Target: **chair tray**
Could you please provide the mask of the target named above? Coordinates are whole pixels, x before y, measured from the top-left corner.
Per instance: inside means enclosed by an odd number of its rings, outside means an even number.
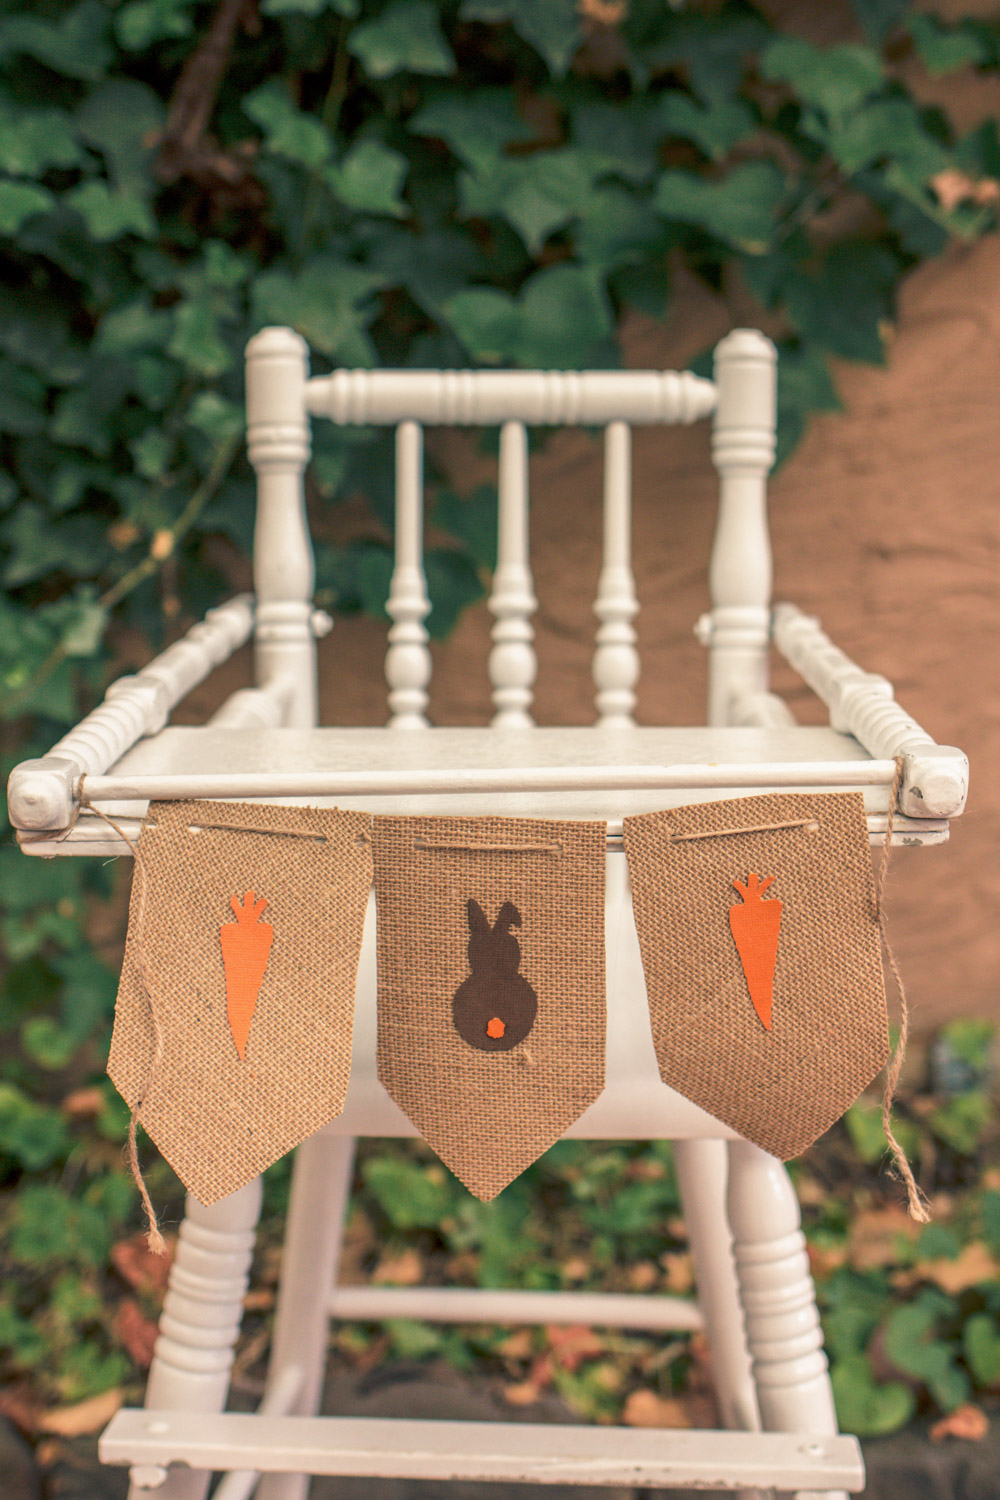
[[[473,815],[487,813],[534,817],[607,820],[611,835],[620,835],[623,816],[685,804],[796,786],[812,790],[861,789],[874,834],[884,827],[891,767],[872,759],[854,737],[823,727],[798,726],[777,728],[544,728],[500,731],[487,728],[438,728],[406,732],[373,728],[260,728],[170,727],[138,743],[103,776],[86,778],[89,796],[118,818],[141,820],[149,796],[230,798],[360,808],[386,813]],[[27,833],[20,839],[26,851],[50,854],[118,852],[107,826],[85,816],[63,843],[37,845]],[[939,842],[947,837],[947,820],[896,819],[900,835],[915,842]],[[727,783],[727,766],[740,771]]]

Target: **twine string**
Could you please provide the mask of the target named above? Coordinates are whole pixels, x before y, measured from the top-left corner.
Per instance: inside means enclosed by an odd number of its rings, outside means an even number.
[[[727,828],[681,834],[671,834],[669,842],[673,843],[737,835],[742,835],[789,829],[802,828],[809,832],[818,832],[819,824],[815,817],[748,827]]]
[[[164,1257],[168,1248],[159,1227],[156,1213],[142,1174],[137,1147],[137,1126],[142,1106],[151,1089],[155,1075],[162,1061],[164,1042],[142,940],[146,909],[148,884],[146,868],[137,846],[115,819],[84,799],[81,792],[80,808],[85,807],[111,827],[132,852],[136,875],[140,883],[135,921],[135,955],[141,985],[147,1000],[154,1033],[154,1050],[141,1093],[131,1108],[127,1149],[130,1171],[141,1198],[147,1221],[147,1243],[151,1252]]]
[[[908,1003],[904,983],[888,935],[884,898],[896,811],[904,773],[904,757],[897,757],[895,774],[890,792],[885,838],[875,881],[875,915],[888,964],[899,998],[900,1022],[898,1039],[887,1068],[882,1105],[882,1126],[899,1175],[906,1189],[910,1217],[920,1223],[931,1222],[926,1201],[918,1186],[906,1155],[892,1128],[891,1112],[907,1046],[909,1023]]]

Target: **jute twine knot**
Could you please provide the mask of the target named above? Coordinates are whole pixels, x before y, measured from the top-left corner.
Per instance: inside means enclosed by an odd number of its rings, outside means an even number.
[[[882,1126],[899,1175],[906,1189],[910,1217],[920,1223],[929,1223],[930,1217],[925,1198],[917,1184],[905,1153],[892,1128],[891,1111],[903,1063],[908,1038],[909,1014],[905,986],[888,935],[884,898],[896,812],[904,773],[904,760],[897,756],[895,773],[890,792],[885,839],[875,881],[875,915],[889,968],[899,996],[900,1020],[898,1039],[887,1068],[882,1107]]]

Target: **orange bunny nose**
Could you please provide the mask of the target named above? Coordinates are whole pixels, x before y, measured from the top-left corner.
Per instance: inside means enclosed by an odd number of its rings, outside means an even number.
[[[486,1028],[487,1034],[491,1039],[498,1039],[504,1036],[506,1028],[504,1023],[499,1017],[494,1017],[489,1020]]]

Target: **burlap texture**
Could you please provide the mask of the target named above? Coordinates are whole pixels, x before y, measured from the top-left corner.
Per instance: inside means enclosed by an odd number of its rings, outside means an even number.
[[[356,975],[372,869],[369,815],[361,813],[276,806],[188,801],[151,804],[137,847],[146,873],[145,912],[137,929],[143,882],[137,869],[133,878],[128,934],[107,1072],[130,1107],[142,1096],[141,1123],[188,1189],[206,1205],[235,1191],[341,1111],[349,1079]],[[229,897],[251,890],[268,900],[265,918],[273,927],[273,941],[241,1062],[228,1024],[220,926],[234,920]],[[154,1027],[136,957],[140,941],[163,1041],[162,1056],[149,1078],[154,1052]],[[293,838],[264,830],[287,827],[324,838]],[[261,831],[229,832],[204,826],[215,822]]]
[[[491,817],[472,818],[376,816],[373,829],[378,943],[378,1072],[383,1085],[442,1160],[478,1198],[490,1200],[550,1146],[604,1088],[606,1021],[604,933],[606,831],[604,822],[563,822]],[[483,1050],[464,1041],[454,1023],[455,994],[470,980],[470,897],[476,901],[490,924],[496,924],[503,903],[512,902],[522,921],[513,931],[521,951],[519,973],[537,995],[537,1013],[526,1037],[511,1050]],[[561,845],[560,853],[415,848],[416,841],[453,845]]]
[[[861,794],[778,794],[714,802],[624,819],[624,834],[655,1046],[663,1081],[753,1142],[784,1160],[797,1155],[833,1124],[885,1064],[888,1056],[887,1017],[867,826]],[[752,873],[775,878],[768,895],[783,902],[770,1032],[755,1013],[729,921],[729,908],[740,900],[731,883]],[[794,829],[671,842],[671,835],[783,822],[800,818],[816,819],[819,830]]]

